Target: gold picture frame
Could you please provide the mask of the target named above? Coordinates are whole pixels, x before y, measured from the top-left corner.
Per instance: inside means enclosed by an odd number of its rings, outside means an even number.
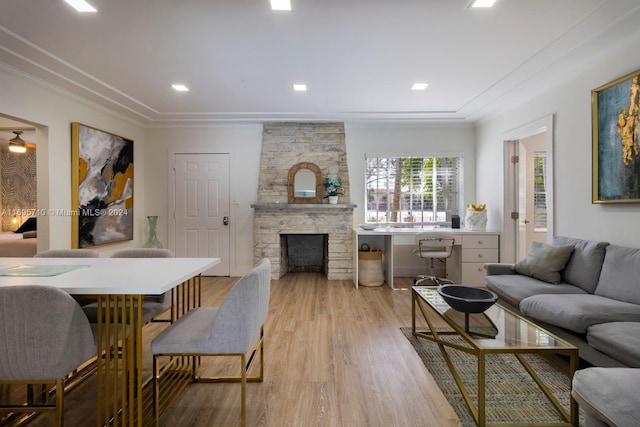
[[[74,121],[71,125],[72,146],[72,248],[85,248],[133,239],[133,179],[134,169],[132,140],[89,126]]]
[[[592,202],[596,204],[613,203],[640,203],[640,156],[638,144],[640,139],[640,69],[615,80],[592,91],[592,159],[593,163]]]

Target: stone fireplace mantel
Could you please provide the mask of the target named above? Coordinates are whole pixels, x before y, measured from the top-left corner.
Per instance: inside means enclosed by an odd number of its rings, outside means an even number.
[[[265,204],[252,204],[251,207],[256,210],[298,210],[321,209],[354,209],[358,206],[355,204],[294,204],[269,203]]]

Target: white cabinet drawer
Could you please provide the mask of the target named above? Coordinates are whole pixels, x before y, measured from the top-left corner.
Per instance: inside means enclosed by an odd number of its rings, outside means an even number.
[[[485,278],[484,263],[462,263],[462,278],[461,283],[465,285],[471,286],[475,286],[480,287],[485,285]]]
[[[499,246],[499,235],[462,235],[462,247],[465,249],[477,249],[486,248],[497,249]]]
[[[474,263],[495,262],[499,261],[499,249],[468,249],[465,247],[462,251],[462,263],[468,263],[466,262]]]

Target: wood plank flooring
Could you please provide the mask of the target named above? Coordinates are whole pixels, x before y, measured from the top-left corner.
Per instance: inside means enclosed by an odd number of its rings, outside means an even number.
[[[247,394],[247,425],[276,427],[291,426],[352,426],[356,427],[425,426],[461,426],[460,421],[416,353],[400,331],[400,326],[411,326],[411,279],[396,278],[396,286],[403,289],[392,290],[386,286],[356,289],[350,281],[329,281],[319,273],[290,273],[278,281],[273,281],[269,313],[265,328],[265,382],[249,383]],[[240,384],[191,384],[161,420],[160,426],[201,427],[240,426]],[[65,415],[67,426],[94,426],[95,383],[88,381],[67,395]],[[204,278],[203,283],[203,305],[218,305],[237,278]],[[205,372],[228,372],[231,363],[215,363],[203,358]],[[152,323],[143,330],[146,349],[150,340],[165,325]],[[41,415],[28,425],[51,426],[50,415]],[[145,376],[150,374],[150,357],[145,355]]]

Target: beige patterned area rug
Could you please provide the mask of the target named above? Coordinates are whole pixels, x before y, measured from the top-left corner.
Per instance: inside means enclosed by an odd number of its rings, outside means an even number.
[[[507,354],[492,354],[487,356],[486,365],[486,377],[487,423],[504,424],[515,424],[555,423],[562,422],[562,418],[514,356]],[[410,327],[404,327],[400,329],[414,348],[465,426],[476,426],[475,422],[445,361],[437,345],[430,341],[412,336]],[[569,411],[570,382],[567,375],[547,359],[537,355],[525,355],[526,359],[558,399],[566,410]],[[453,349],[447,350],[473,400],[477,399],[477,364],[475,356]],[[583,415],[580,412],[580,425],[584,426]]]

